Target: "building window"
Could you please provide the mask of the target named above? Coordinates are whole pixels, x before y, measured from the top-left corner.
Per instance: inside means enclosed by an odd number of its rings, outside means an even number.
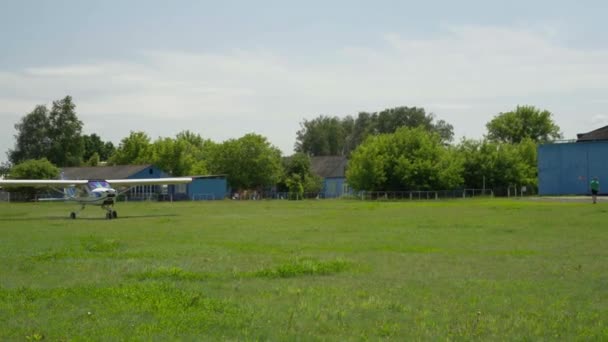
[[[175,193],[187,193],[187,184],[176,184],[175,187]]]

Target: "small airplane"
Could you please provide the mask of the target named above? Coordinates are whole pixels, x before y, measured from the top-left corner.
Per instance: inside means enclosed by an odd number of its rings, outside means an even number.
[[[64,198],[40,199],[42,201],[51,201],[74,202],[81,205],[81,209],[78,212],[84,210],[86,205],[94,205],[99,206],[106,211],[106,219],[116,219],[118,216],[114,208],[118,195],[129,190],[131,187],[141,185],[155,185],[184,184],[192,182],[192,178],[186,177],[179,177],[175,178],[163,178],[129,179],[93,180],[0,180],[0,187],[5,186],[32,187],[46,187],[63,188]],[[77,212],[70,212],[70,218],[75,220]],[[116,187],[127,188],[121,193],[112,187]]]

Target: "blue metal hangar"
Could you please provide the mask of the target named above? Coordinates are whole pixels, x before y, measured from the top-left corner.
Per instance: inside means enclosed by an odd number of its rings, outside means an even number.
[[[576,141],[560,143],[552,143],[540,145],[538,149],[538,182],[540,195],[585,195],[590,194],[589,182],[596,176],[600,182],[600,194],[608,194],[608,125],[587,133],[578,134]]]

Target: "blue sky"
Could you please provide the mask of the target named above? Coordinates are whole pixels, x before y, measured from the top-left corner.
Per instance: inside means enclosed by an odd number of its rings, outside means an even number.
[[[291,153],[300,121],[320,114],[341,116],[402,105],[421,106],[454,125],[457,137],[480,138],[485,132],[485,125],[495,114],[513,109],[517,104],[531,104],[551,111],[566,137],[608,124],[608,56],[607,3],[600,1],[541,1],[330,1],[222,1],[3,1],[0,5],[0,159],[7,160],[4,152],[13,146],[14,124],[38,104],[47,104],[68,94],[73,96],[86,133],[96,133],[117,143],[132,130],[144,130],[154,138],[189,129],[217,142],[253,131],[264,135],[286,154]]]

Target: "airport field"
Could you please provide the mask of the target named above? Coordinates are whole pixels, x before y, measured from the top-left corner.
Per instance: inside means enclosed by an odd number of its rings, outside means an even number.
[[[100,208],[87,208],[76,221],[66,218],[73,206],[55,203],[0,203],[0,340],[299,340],[608,340],[608,203],[596,204],[494,199],[415,202],[305,201],[239,201],[164,203],[122,203],[117,207],[119,220],[105,220]]]

